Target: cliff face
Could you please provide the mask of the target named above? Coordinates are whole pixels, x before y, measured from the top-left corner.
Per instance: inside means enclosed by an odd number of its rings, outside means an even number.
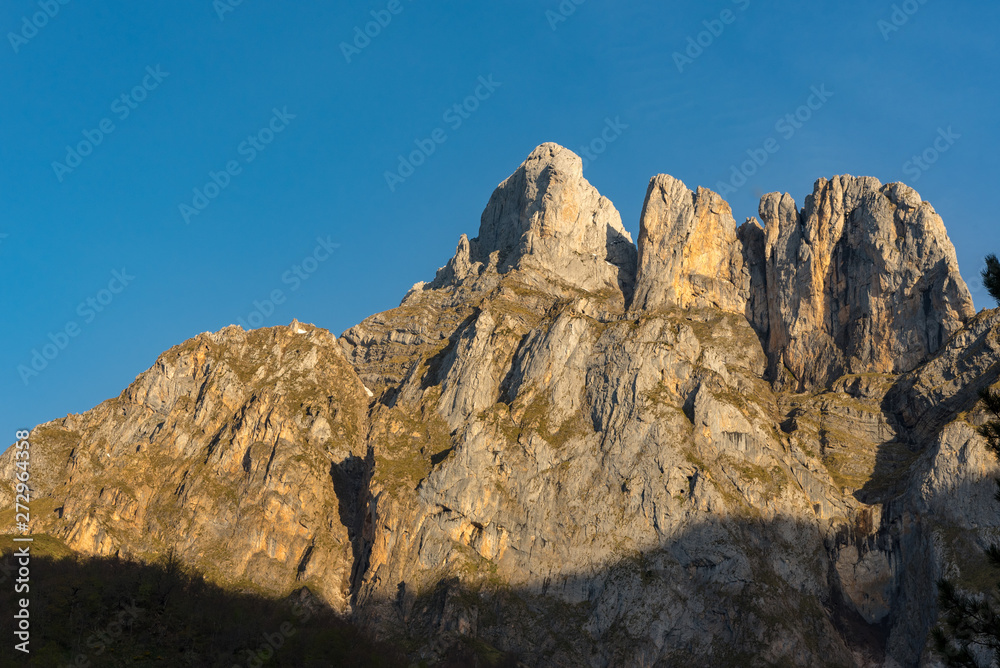
[[[875,178],[842,176],[819,181],[800,212],[789,195],[769,194],[762,199],[759,212],[766,229],[763,274],[767,308],[749,316],[760,331],[766,332],[768,350],[779,385],[801,390],[824,385],[846,373],[906,373],[930,358],[975,312],[969,291],[959,275],[956,255],[940,217],[914,190],[900,183],[883,186]]]
[[[729,206],[716,194],[661,174],[650,181],[636,249],[612,204],[583,179],[579,157],[546,143],[494,192],[475,239],[465,238],[431,284],[417,284],[397,309],[373,316],[337,338],[310,326],[205,334],[167,352],[116,400],[34,429],[35,447],[50,474],[39,483],[39,526],[79,550],[146,557],[174,547],[188,564],[221,581],[280,594],[306,584],[339,610],[430,660],[450,643],[469,641],[516,651],[527,665],[919,665],[935,614],[934,581],[945,572],[973,588],[987,537],[999,526],[989,479],[994,466],[974,428],[983,420],[975,393],[997,381],[1000,358],[1000,312],[974,313],[940,217],[909,188],[850,177],[821,180],[800,213],[789,196],[766,195],[756,220],[736,229]],[[6,481],[13,465],[6,455],[0,463]]]
[[[216,581],[228,584],[252,584],[269,591],[288,589],[298,580],[309,580],[335,608],[346,610],[353,557],[349,524],[341,520],[357,510],[360,489],[350,480],[363,470],[369,401],[363,385],[343,358],[334,337],[325,331],[294,322],[290,327],[245,332],[235,325],[213,334],[202,334],[168,351],[120,395],[81,415],[73,415],[32,429],[35,488],[35,513],[72,547],[85,552],[151,558],[175,549],[178,557]],[[12,471],[5,457],[4,473]]]
[[[729,205],[717,194],[702,187],[693,193],[680,181],[667,175],[657,175],[650,182],[642,212],[638,245],[639,274],[634,307],[638,310],[652,311],[671,306],[682,308],[709,307],[736,313],[744,313],[749,287],[749,273],[745,267],[741,245],[737,238],[735,223]]]

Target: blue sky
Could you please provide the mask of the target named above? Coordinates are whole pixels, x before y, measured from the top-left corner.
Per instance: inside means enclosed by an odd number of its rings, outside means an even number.
[[[991,203],[997,177],[1000,6],[967,0],[803,2],[740,0],[659,3],[585,0],[480,3],[409,0],[300,4],[221,0],[86,3],[81,0],[7,0],[0,11],[0,106],[0,252],[5,320],[0,347],[0,442],[13,442],[15,430],[89,408],[119,393],[164,350],[194,335],[236,323],[278,325],[299,318],[339,333],[371,314],[395,306],[414,281],[429,280],[452,253],[460,233],[476,234],[480,215],[493,189],[542,141],[595,149],[585,176],[617,206],[634,237],[649,176],[665,171],[694,186],[740,185],[727,195],[738,221],[754,214],[761,193],[789,191],[800,205],[817,178],[846,173],[908,182],[942,214],[979,308],[991,305],[977,281],[984,254],[1000,250],[1000,236]],[[19,373],[47,345],[50,358],[36,376]],[[424,146],[411,173],[398,159]],[[912,161],[926,152],[933,164]]]

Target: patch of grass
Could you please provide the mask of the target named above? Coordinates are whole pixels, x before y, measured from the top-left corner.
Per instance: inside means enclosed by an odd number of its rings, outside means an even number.
[[[539,392],[531,400],[524,410],[521,421],[521,428],[531,430],[537,433],[555,448],[561,448],[571,439],[589,434],[591,430],[586,420],[580,411],[576,411],[556,427],[552,426],[550,419],[552,408],[550,401]]]
[[[859,490],[871,479],[875,469],[876,455],[874,448],[865,447],[865,445],[851,446],[840,441],[837,445],[827,445],[821,460],[839,490],[845,488],[852,490]]]
[[[400,408],[387,409],[371,439],[376,445],[373,481],[380,483],[383,488],[397,493],[404,490],[414,490],[435,466],[434,458],[454,446],[447,425],[432,407],[432,401],[426,401],[421,414],[414,414]]]
[[[646,399],[657,408],[668,408],[678,410],[676,404],[680,398],[661,380],[654,388],[645,393]]]
[[[45,534],[34,534],[30,536],[33,540],[31,543],[15,542],[14,538],[22,536],[11,534],[0,534],[0,555],[8,555],[25,546],[29,546],[31,557],[46,557],[56,560],[67,558],[75,554],[61,539]]]
[[[492,312],[499,316],[506,316],[515,322],[519,323],[524,327],[526,331],[537,326],[541,318],[538,312],[527,306],[523,302],[501,297],[491,302],[489,307]],[[503,319],[499,317],[494,319],[500,323]],[[512,328],[510,331],[515,332]]]
[[[753,482],[762,489],[765,498],[777,498],[789,484],[788,476],[780,466],[775,465],[767,469],[757,464],[725,456],[726,465],[737,471],[740,479]]]
[[[32,528],[47,525],[48,520],[52,519],[53,513],[58,506],[55,500],[49,497],[41,497],[30,500],[28,505]],[[13,498],[12,498],[10,507],[0,510],[0,530],[8,530],[13,528],[16,522],[16,517],[17,511],[13,503]]]
[[[498,576],[498,568],[496,563],[484,557],[471,547],[456,541],[452,541],[455,550],[462,555],[462,561],[458,567],[459,572],[465,576],[461,579],[467,585],[475,585],[477,589],[483,586],[506,586],[507,583]]]
[[[590,435],[593,430],[590,422],[581,410],[577,410],[555,427],[551,422],[552,407],[550,402],[541,392],[533,393],[527,392],[520,395],[511,406],[501,403],[496,404],[482,413],[481,417],[492,425],[510,443],[517,443],[522,435],[528,433],[536,433],[554,448],[560,449],[573,439]],[[519,412],[519,420],[515,419]]]
[[[708,391],[719,401],[735,407],[743,414],[748,417],[753,414],[744,396],[734,391],[727,386],[722,388],[712,388]]]

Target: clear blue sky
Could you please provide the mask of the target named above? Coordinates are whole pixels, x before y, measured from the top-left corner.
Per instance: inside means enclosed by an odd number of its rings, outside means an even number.
[[[81,0],[7,0],[0,11],[0,105],[0,252],[4,324],[0,346],[0,442],[13,442],[15,429],[87,409],[120,392],[164,350],[196,334],[248,319],[255,303],[280,289],[283,302],[261,323],[274,326],[299,318],[339,333],[371,314],[395,306],[414,281],[429,280],[452,253],[461,232],[473,236],[491,191],[539,142],[555,141],[575,150],[601,136],[608,119],[619,124],[604,152],[587,166],[588,179],[615,203],[634,237],[648,177],[661,171],[713,188],[770,139],[779,147],[729,199],[738,222],[755,213],[760,193],[788,190],[800,204],[818,177],[847,173],[909,182],[942,214],[979,307],[990,305],[976,278],[985,252],[1000,251],[1000,238],[992,198],[997,184],[1000,7],[991,2],[902,1],[893,26],[893,1],[852,0],[836,3],[747,0],[581,3],[550,1],[481,3],[408,0],[341,3],[277,3],[249,0],[219,15],[223,0],[88,3]],[[391,191],[384,174],[437,130],[434,153]],[[26,385],[17,369],[53,339],[66,345]],[[775,123],[809,101],[812,86],[833,93],[797,127]],[[926,170],[907,163],[951,128],[946,151]],[[386,23],[362,48],[344,53],[374,12]],[[229,166],[228,185],[201,202],[193,192]],[[675,55],[702,36],[703,51],[679,66]],[[473,111],[444,113],[478,91]],[[312,260],[320,238],[339,247]],[[208,204],[187,222],[179,207]],[[83,141],[83,157],[66,156]],[[127,286],[111,274],[125,270]]]

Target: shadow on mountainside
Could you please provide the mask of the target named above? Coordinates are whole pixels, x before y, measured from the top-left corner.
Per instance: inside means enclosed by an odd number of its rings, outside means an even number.
[[[236,666],[310,667],[406,665],[400,649],[373,641],[303,589],[283,600],[226,591],[182,569],[177,561],[168,557],[158,564],[148,565],[111,558],[32,556],[30,563],[30,593],[14,593],[15,574],[7,574],[6,565],[17,567],[8,541],[3,558],[3,614],[0,630],[7,644],[0,656],[2,666],[141,666],[179,668],[186,666],[232,668]],[[13,649],[15,602],[26,596],[30,601],[30,660]]]
[[[975,539],[955,531],[941,538],[937,517],[914,517],[904,531],[888,512],[878,527],[860,516],[825,534],[816,523],[779,517],[768,519],[743,513],[691,524],[660,546],[642,551],[625,551],[613,562],[586,573],[552,577],[523,587],[504,584],[485,558],[478,569],[462,569],[462,578],[446,577],[422,592],[399,582],[395,599],[359,601],[360,620],[372,621],[373,612],[390,623],[379,627],[379,641],[356,624],[340,618],[304,588],[284,599],[222,590],[168,557],[151,566],[114,558],[38,556],[31,558],[31,666],[254,666],[434,666],[462,668],[520,666],[625,666],[917,666],[936,613],[935,580],[942,575],[933,552],[943,539],[947,561],[961,551],[959,584],[974,588],[996,581]],[[11,576],[0,571],[5,611],[16,610]],[[4,614],[0,634],[13,638],[13,615]],[[1,665],[30,665],[5,649]],[[13,565],[8,537],[0,565]],[[946,493],[962,499],[970,492],[963,487]]]
[[[937,617],[937,581],[945,574],[963,589],[979,592],[995,589],[1000,573],[988,567],[983,536],[1000,524],[990,469],[974,466],[937,482],[920,500],[908,494],[886,497],[882,508],[862,508],[848,517],[814,522],[777,516],[766,519],[749,507],[689,524],[661,545],[641,551],[622,550],[620,557],[589,572],[542,578],[528,586],[508,586],[496,577],[495,563],[483,558],[475,569],[462,568],[462,578],[444,578],[431,589],[415,592],[407,582],[393,583],[398,593],[394,600],[362,600],[359,605],[384,617],[394,616],[406,639],[431,638],[443,646],[469,636],[490,646],[516,650],[530,666],[772,666],[916,666],[928,658],[925,643]],[[942,423],[923,436],[928,456],[905,470],[895,465],[883,474],[901,476],[900,486],[926,477],[940,446],[926,439],[941,432]],[[971,408],[972,403],[946,407],[957,412]]]
[[[741,521],[728,527],[725,522],[699,524],[673,543],[651,553],[630,555],[596,574],[548,581],[538,588],[517,589],[499,585],[461,583],[456,577],[443,580],[429,591],[408,596],[403,582],[398,600],[380,602],[395,609],[403,631],[382,642],[343,619],[304,588],[284,599],[224,590],[189,571],[169,556],[154,564],[142,564],[113,557],[35,556],[31,558],[31,593],[16,595],[6,566],[17,566],[7,537],[0,567],[5,612],[17,610],[17,598],[30,597],[31,663],[6,648],[0,656],[0,666],[79,666],[220,667],[363,667],[430,666],[449,668],[588,665],[577,640],[591,634],[595,643],[606,645],[610,667],[641,665],[643,655],[658,655],[646,636],[649,624],[663,623],[656,611],[630,605],[624,591],[644,597],[661,587],[674,592],[678,574],[720,607],[692,617],[690,609],[677,608],[677,623],[690,629],[702,625],[702,638],[668,640],[670,662],[644,665],[699,665],[709,657],[698,644],[712,633],[723,645],[710,655],[715,666],[775,665],[760,650],[734,651],[724,646],[764,647],[770,639],[797,633],[819,656],[844,657],[843,647],[833,643],[827,618],[847,619],[845,629],[866,634],[866,653],[878,656],[883,630],[869,630],[832,598],[802,595],[766,567],[770,527]],[[712,543],[724,535],[741,535],[756,552],[719,554],[717,545],[698,551],[704,541]],[[564,598],[588,591],[597,596],[594,604],[569,603]],[[15,631],[12,614],[4,614],[0,631],[9,640]],[[619,601],[602,630],[600,618],[609,598]],[[43,537],[38,548],[57,546],[56,553],[65,552],[56,540]],[[726,585],[715,582],[721,573]]]
[[[823,555],[824,538],[813,525],[787,520],[720,519],[692,526],[661,548],[628,554],[592,573],[548,578],[534,586],[512,587],[493,579],[484,560],[482,577],[445,578],[429,591],[411,593],[406,583],[399,583],[397,600],[363,602],[395,616],[402,634],[408,639],[429,638],[441,649],[470,638],[491,647],[511,649],[529,666],[716,666],[720,668],[759,666],[881,666],[885,662],[891,629],[905,610],[890,610],[891,598],[904,584],[891,588],[879,619],[866,618],[846,596],[835,564]],[[895,649],[897,666],[915,666],[929,628],[924,628],[911,649]],[[879,549],[881,543],[848,530],[834,539],[833,551],[846,544]],[[923,587],[932,597],[925,602],[933,610],[933,579]]]
[[[1000,344],[997,328],[988,326],[975,337],[955,366],[960,376],[934,378],[941,386],[933,389],[921,385],[927,382],[922,367],[898,377],[883,398],[881,405],[882,413],[890,422],[898,437],[879,446],[876,452],[874,469],[868,483],[854,494],[863,503],[885,503],[906,491],[902,486],[915,477],[922,477],[933,464],[944,428],[958,417],[977,419],[980,392],[1000,382],[1000,365],[983,363],[983,359],[994,359],[988,351],[991,336]],[[1000,311],[985,311],[976,316],[977,325],[993,322]],[[960,380],[961,388],[947,393],[940,388]],[[986,480],[984,484],[992,486],[992,481]]]

